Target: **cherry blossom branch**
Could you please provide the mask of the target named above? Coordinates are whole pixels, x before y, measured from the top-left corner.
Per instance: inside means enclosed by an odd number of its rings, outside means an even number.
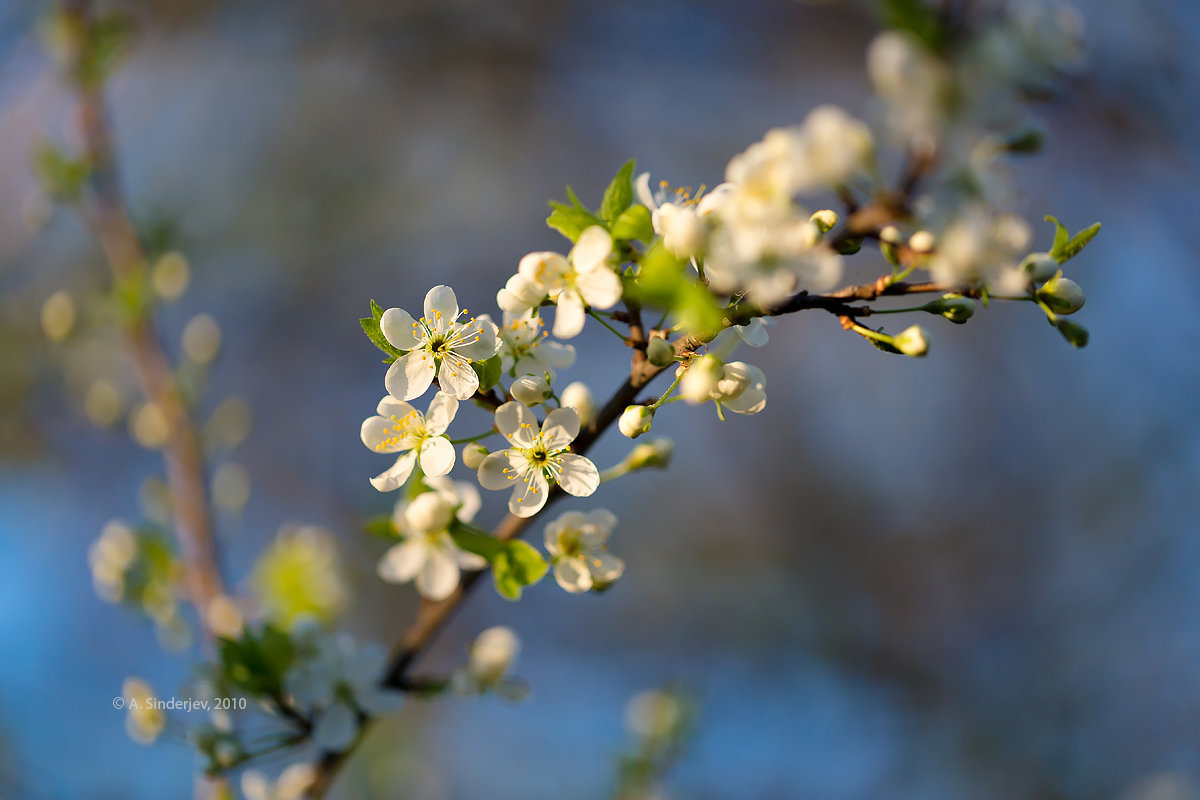
[[[155,330],[153,317],[148,311],[140,311],[130,317],[124,329],[142,394],[163,413],[168,432],[163,451],[174,522],[174,531],[179,544],[186,592],[200,619],[201,626],[212,642],[206,611],[215,598],[225,593],[217,559],[207,494],[204,461],[198,437],[163,346]],[[146,255],[120,190],[112,135],[102,86],[76,81],[74,87],[78,100],[76,113],[86,161],[90,168],[89,190],[79,202],[78,212],[99,243],[115,282],[135,281],[146,262]],[[63,11],[89,36],[93,20],[89,0],[78,0],[63,5]]]

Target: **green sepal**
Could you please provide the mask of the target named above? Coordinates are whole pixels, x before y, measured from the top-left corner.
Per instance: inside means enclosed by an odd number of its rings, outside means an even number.
[[[636,240],[648,242],[653,238],[654,234],[652,222],[652,215],[649,209],[640,204],[634,204],[621,213],[612,226],[611,232],[614,239],[631,241]]]

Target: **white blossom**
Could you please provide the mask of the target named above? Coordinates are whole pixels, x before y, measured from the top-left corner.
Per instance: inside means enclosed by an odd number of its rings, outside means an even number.
[[[486,559],[457,547],[448,530],[454,521],[470,522],[481,506],[479,494],[473,485],[444,478],[428,478],[424,481],[431,491],[424,492],[407,502],[397,503],[392,522],[403,539],[385,553],[378,566],[378,573],[383,580],[395,583],[413,581],[418,592],[428,600],[440,600],[450,595],[458,586],[461,569],[478,570],[486,567]]]
[[[550,373],[544,372],[540,374],[526,374],[514,380],[510,387],[510,393],[514,399],[526,405],[533,406],[543,402],[551,396]]]
[[[455,461],[454,448],[444,434],[457,413],[458,400],[452,395],[439,391],[430,402],[427,414],[423,414],[407,403],[387,394],[379,403],[376,416],[369,417],[362,424],[360,434],[363,444],[376,452],[400,454],[391,467],[370,481],[378,491],[391,491],[401,486],[408,479],[419,460],[422,471],[429,476],[440,476],[449,473]]]
[[[1024,290],[1028,283],[1028,276],[1019,266],[1030,239],[1030,231],[1027,223],[1018,216],[1007,214],[993,215],[981,207],[975,206],[970,208],[949,226],[938,238],[938,249],[929,257],[928,268],[934,281],[951,285],[985,286],[999,293],[1016,293]]]
[[[243,773],[241,780],[242,793],[247,800],[300,800],[316,779],[316,772],[311,764],[297,763],[289,766],[282,771],[276,781],[272,782],[259,770],[248,770]]]
[[[550,483],[556,483],[567,493],[577,496],[590,496],[599,485],[599,471],[589,459],[569,451],[569,446],[579,433],[580,425],[578,414],[570,408],[561,408],[548,412],[539,432],[536,418],[529,408],[517,402],[508,402],[497,409],[495,416],[496,427],[512,446],[507,449],[491,453],[479,467],[479,481],[484,488],[497,490],[514,487],[508,504],[510,512],[519,517],[533,516],[546,504]]]
[[[668,184],[662,181],[658,192],[651,192],[649,185],[649,172],[638,175],[634,184],[640,202],[650,209],[653,229],[663,240],[663,246],[670,252],[680,258],[690,259],[702,255],[706,248],[710,226],[699,206],[703,196],[703,186],[697,196],[692,197],[688,189],[680,189],[671,193]],[[704,212],[711,210],[706,206]]]
[[[618,520],[609,510],[600,509],[587,513],[575,511],[566,512],[547,525],[544,534],[544,544],[553,561],[555,579],[564,590],[573,593],[585,592],[594,588],[605,588],[620,577],[624,569],[624,561],[608,552],[607,543]]]
[[[766,403],[765,376],[758,367],[742,362],[737,361],[724,364],[721,376],[711,397],[724,408],[739,414],[755,414],[764,409]]]
[[[380,684],[387,665],[386,651],[375,642],[360,646],[346,633],[330,634],[314,624],[296,626],[292,636],[296,654],[293,664],[284,675],[283,684],[293,706],[313,722],[312,740],[325,751],[340,752],[350,747],[357,738],[362,715],[374,715],[392,711],[400,705],[401,697],[399,693],[383,689]]]
[[[384,379],[388,392],[399,400],[406,401],[420,396],[427,390],[436,376],[443,391],[461,400],[471,397],[478,388],[478,377],[470,363],[486,360],[497,353],[500,343],[495,324],[486,318],[470,318],[465,322],[457,321],[467,310],[460,310],[453,289],[444,285],[437,285],[427,293],[424,303],[424,315],[416,321],[405,310],[394,308],[385,311],[380,321],[381,332],[393,346],[406,352],[390,366]]]
[[[569,367],[574,363],[576,354],[573,346],[547,339],[548,332],[543,330],[544,319],[534,311],[517,314],[505,311],[502,325],[499,329],[501,340],[500,353],[503,371],[516,377],[527,374],[539,374]],[[481,315],[480,320],[487,316]]]
[[[562,406],[575,410],[582,424],[586,425],[591,422],[596,410],[596,405],[593,393],[585,383],[577,381],[566,386],[561,395]]]
[[[165,726],[165,712],[156,705],[156,695],[152,686],[140,678],[130,677],[123,682],[121,695],[124,700],[127,711],[125,723],[127,732],[132,739],[141,744],[151,744],[157,739]]]
[[[559,338],[572,338],[583,329],[587,307],[606,309],[616,304],[622,296],[621,280],[608,263],[613,249],[613,242],[609,233],[599,226],[592,226],[582,232],[569,256],[551,252],[537,252],[526,255],[519,263],[518,272],[521,280],[513,281],[497,296],[498,303],[507,313],[524,314],[548,296],[557,306],[553,334]]]

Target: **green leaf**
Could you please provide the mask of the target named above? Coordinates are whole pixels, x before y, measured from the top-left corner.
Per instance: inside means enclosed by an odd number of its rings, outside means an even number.
[[[364,530],[371,535],[390,540],[394,540],[398,535],[398,533],[390,515],[381,515],[367,519],[363,525]]]
[[[539,552],[525,542],[517,540],[507,542],[504,551],[496,556],[492,563],[493,578],[496,589],[504,597],[511,600],[519,599],[524,588],[539,581],[548,572],[548,564]]]
[[[615,239],[650,241],[654,235],[651,211],[641,204],[634,204],[621,213],[612,226],[611,234]]]
[[[1007,139],[1003,145],[1005,151],[1018,155],[1031,155],[1040,152],[1045,140],[1045,132],[1037,128],[1028,128],[1017,133]]]
[[[138,30],[135,20],[127,14],[112,12],[95,18],[91,24],[88,38],[76,64],[76,79],[83,85],[93,87],[101,85],[132,50]]]
[[[550,201],[552,210],[546,221],[547,225],[560,233],[574,243],[583,231],[594,225],[603,225],[603,222],[588,210],[556,201]]]
[[[1082,251],[1099,232],[1101,228],[1101,223],[1097,222],[1092,225],[1076,233],[1067,243],[1063,249],[1062,256],[1059,260],[1064,261],[1072,258]]]
[[[632,177],[636,162],[632,158],[624,164],[618,171],[604,193],[599,215],[603,220],[611,225],[632,204],[633,194]]]
[[[500,381],[502,373],[502,358],[497,355],[482,362],[471,362],[470,366],[476,373],[479,379],[478,391],[487,393]]]
[[[659,242],[649,250],[643,258],[641,269],[630,292],[644,305],[667,309],[674,313],[685,330],[703,336],[719,330],[723,324],[724,313],[717,300],[686,266],[684,262],[672,255]]]
[[[46,141],[38,146],[33,156],[33,171],[41,186],[44,193],[51,199],[61,202],[70,202],[76,200],[81,194],[90,176],[90,168],[85,160],[72,158],[52,142]]]
[[[423,480],[425,475],[418,461],[414,466],[413,470],[406,484],[405,498],[410,502],[418,496],[432,490]]]
[[[234,685],[254,695],[275,696],[282,694],[283,675],[290,666],[294,656],[294,649],[289,636],[274,626],[266,625],[258,636],[247,627],[239,639],[220,638],[218,646],[218,653],[223,672]]]
[[[498,593],[510,600],[519,599],[523,588],[540,580],[548,570],[548,565],[544,557],[529,544],[518,540],[503,541],[465,524],[456,524],[450,531],[456,544],[463,549],[481,556],[491,564],[494,582]]]
[[[1064,260],[1061,256],[1070,239],[1070,235],[1068,229],[1060,223],[1058,219],[1050,215],[1046,215],[1045,220],[1055,225],[1056,231],[1053,245],[1050,252],[1051,256],[1060,261]]]
[[[881,0],[882,12],[885,26],[908,32],[920,40],[932,50],[938,50],[946,43],[947,33],[945,22],[936,9],[922,0]]]
[[[372,299],[370,303],[372,316],[360,318],[360,323],[364,332],[371,341],[376,346],[393,360],[405,353],[398,349],[391,344],[384,335],[380,326],[380,322],[383,312],[382,308]]]

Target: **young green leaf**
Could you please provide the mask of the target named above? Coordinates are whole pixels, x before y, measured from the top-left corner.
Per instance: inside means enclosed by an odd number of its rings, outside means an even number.
[[[634,204],[621,213],[612,226],[611,232],[614,239],[625,240],[637,240],[648,242],[653,238],[654,234],[652,223],[652,216],[650,210],[641,204]]]
[[[498,355],[481,362],[471,362],[470,365],[477,375],[479,379],[478,391],[487,393],[500,381],[502,373],[502,358]]]
[[[376,346],[393,360],[404,353],[396,348],[385,338],[380,326],[380,322],[383,312],[382,308],[372,299],[370,303],[372,316],[360,318],[360,324],[364,332],[371,341]]]
[[[391,517],[387,515],[380,515],[366,520],[363,525],[365,531],[374,536],[389,540],[394,540],[398,535],[397,531]]]
[[[632,204],[633,196],[632,176],[636,163],[632,158],[620,168],[603,195],[599,216],[610,225]]]
[[[514,540],[506,543],[504,551],[498,554],[492,562],[493,577],[496,589],[504,597],[511,600],[519,599],[524,588],[539,581],[548,572],[548,564],[539,552],[525,542]]]
[[[1097,222],[1075,234],[1067,243],[1064,247],[1060,261],[1064,261],[1072,258],[1084,249],[1093,238],[1097,235],[1101,228],[1101,223]]]
[[[603,225],[602,221],[589,211],[577,205],[571,205],[551,200],[550,205],[552,210],[546,221],[547,225],[552,229],[557,231],[574,243],[582,231],[594,225]]]
[[[1064,260],[1061,255],[1070,239],[1070,235],[1068,229],[1060,223],[1058,219],[1051,215],[1046,215],[1045,220],[1055,225],[1056,231],[1053,245],[1050,252],[1053,257],[1060,261]]]

